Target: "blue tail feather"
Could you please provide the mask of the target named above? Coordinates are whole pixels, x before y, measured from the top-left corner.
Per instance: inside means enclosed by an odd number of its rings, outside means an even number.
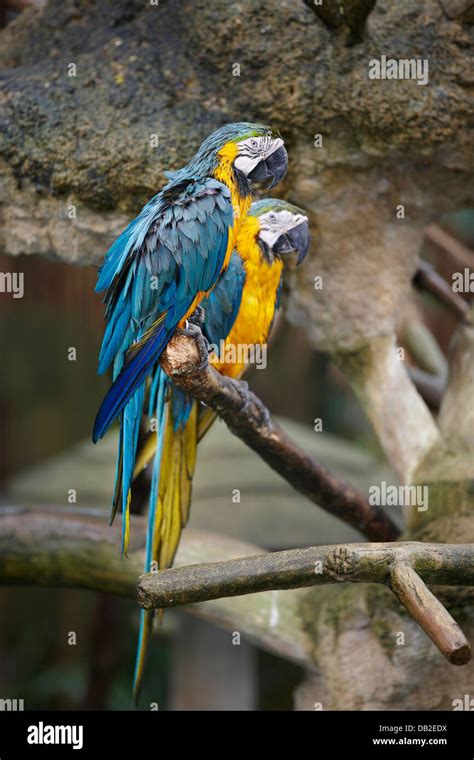
[[[156,507],[163,449],[164,432],[166,417],[166,405],[165,401],[166,395],[167,377],[158,365],[152,383],[152,392],[156,387],[156,410],[157,422],[157,446],[154,459],[150,496],[144,570],[146,572],[150,572],[153,555],[153,538],[155,530]],[[153,617],[153,613],[141,609],[133,686],[134,700],[138,700],[149,638]]]
[[[122,413],[122,424],[123,428],[122,451],[122,554],[126,553],[127,549],[128,532],[127,527],[129,516],[129,508],[128,499],[134,471],[136,454],[145,390],[145,385],[143,384],[128,401]]]

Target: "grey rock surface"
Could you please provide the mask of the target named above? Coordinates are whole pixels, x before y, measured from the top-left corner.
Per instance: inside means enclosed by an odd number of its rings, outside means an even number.
[[[97,262],[130,216],[162,186],[164,170],[179,167],[191,156],[204,136],[224,122],[246,119],[267,121],[280,127],[288,145],[291,163],[288,178],[278,191],[309,210],[315,232],[312,261],[298,274],[298,288],[290,302],[290,318],[306,325],[316,347],[327,350],[351,350],[394,328],[406,303],[423,225],[445,212],[472,203],[473,149],[468,123],[472,105],[472,68],[468,59],[472,30],[466,4],[435,0],[378,1],[368,16],[364,33],[356,45],[301,2],[202,0],[152,5],[136,0],[91,3],[50,1],[44,10],[28,9],[1,32],[0,63],[3,67],[1,205],[4,218],[0,248],[10,253],[39,253],[77,262]],[[382,56],[427,58],[430,82],[424,87],[412,80],[368,80],[369,59]],[[341,3],[351,27],[372,3]],[[323,277],[323,290],[314,291],[314,276]],[[405,219],[396,219],[396,208],[405,205]],[[315,134],[323,135],[323,147],[314,147]],[[158,148],[151,149],[151,135],[158,136]]]

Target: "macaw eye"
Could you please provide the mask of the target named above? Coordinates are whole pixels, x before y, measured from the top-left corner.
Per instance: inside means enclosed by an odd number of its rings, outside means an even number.
[[[269,220],[273,222],[274,221],[276,220],[276,216],[273,212],[269,214]]]
[[[258,141],[255,139],[251,139],[250,142],[250,144],[252,148],[256,148],[258,145]]]

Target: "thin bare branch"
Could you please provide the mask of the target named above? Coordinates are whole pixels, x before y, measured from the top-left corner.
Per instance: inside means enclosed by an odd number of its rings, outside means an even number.
[[[436,376],[418,368],[419,367],[407,366],[408,372],[411,379],[421,396],[431,409],[435,410],[439,410],[446,385],[446,380],[438,376]]]
[[[407,347],[417,366],[422,370],[438,377],[446,379],[448,372],[448,362],[436,338],[428,326],[420,319],[412,318],[404,320],[402,336],[404,345]]]
[[[419,290],[428,292],[444,305],[450,309],[458,318],[462,319],[467,312],[469,307],[467,302],[463,298],[453,291],[450,285],[444,278],[439,275],[431,264],[425,260],[421,260],[417,271],[414,276],[413,283]]]
[[[451,348],[449,376],[446,391],[443,397],[438,423],[444,435],[451,443],[456,442],[457,447],[470,458],[471,464],[467,476],[471,478],[473,474],[472,461],[472,449],[474,438],[474,302],[453,337]]]
[[[445,252],[455,261],[467,267],[472,267],[473,263],[473,252],[439,225],[435,223],[431,223],[425,230],[425,235],[426,239]]]

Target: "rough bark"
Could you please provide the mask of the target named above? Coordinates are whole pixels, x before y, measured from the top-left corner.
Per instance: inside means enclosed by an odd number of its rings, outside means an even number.
[[[436,583],[474,585],[474,545],[417,544],[412,542],[403,544],[338,545],[305,548],[214,563],[193,565],[179,569],[171,569],[158,573],[147,573],[140,579],[138,590],[139,603],[146,609],[158,609],[270,590],[294,589],[338,582],[364,583],[373,582],[386,584],[450,663],[464,666],[471,658],[471,648],[462,631],[441,603],[426,587],[422,578]]]
[[[398,572],[398,566],[410,567],[425,582],[448,585],[474,585],[474,545],[427,544],[414,542],[381,544],[355,544],[309,547],[213,563],[195,565],[142,575],[139,585],[139,601],[145,609],[170,607],[215,599],[226,596],[236,596],[268,590],[301,588],[339,582],[384,583],[406,586],[403,572]]]

